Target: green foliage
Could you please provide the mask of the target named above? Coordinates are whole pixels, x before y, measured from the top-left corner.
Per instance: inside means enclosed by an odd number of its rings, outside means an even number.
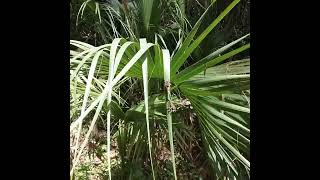
[[[93,32],[100,33],[102,41],[96,45],[74,40],[70,41],[70,93],[71,121],[70,132],[73,139],[71,144],[73,157],[70,175],[76,174],[78,178],[86,176],[82,173],[89,171],[80,167],[90,167],[89,170],[96,169],[81,159],[88,150],[93,139],[99,139],[99,131],[107,132],[102,141],[96,140],[95,154],[102,157],[105,153],[103,172],[103,179],[169,179],[192,178],[215,179],[224,178],[249,179],[250,163],[250,58],[230,61],[230,58],[238,56],[250,48],[250,43],[243,43],[250,35],[245,35],[232,41],[228,41],[223,45],[205,49],[201,47],[224,22],[240,0],[234,0],[225,6],[210,23],[203,28],[208,19],[207,15],[220,1],[211,1],[204,6],[206,10],[197,21],[189,33],[186,9],[191,5],[180,1],[145,0],[99,3],[90,0],[79,5],[79,23],[90,24],[84,18],[90,16],[97,25]],[[177,28],[167,26],[166,21],[176,24]],[[179,38],[172,43],[169,37]],[[199,172],[190,171],[196,168],[200,168]],[[170,12],[162,12],[162,7]],[[196,161],[194,154],[198,154]],[[88,14],[83,13],[87,10]]]

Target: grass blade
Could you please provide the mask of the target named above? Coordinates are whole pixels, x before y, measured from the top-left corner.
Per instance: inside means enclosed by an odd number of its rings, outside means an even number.
[[[148,92],[148,59],[146,55],[145,56],[144,61],[142,65],[143,77],[144,95],[145,110],[146,120],[147,129],[148,139],[149,151],[151,166],[153,179],[155,180],[155,176],[154,172],[152,154],[152,144],[150,134],[149,116],[149,106],[148,101],[149,97]],[[140,39],[140,46],[143,47],[147,45],[147,43],[146,39]]]
[[[175,180],[177,179],[176,173],[175,158],[174,152],[173,135],[172,124],[171,105],[171,95],[170,90],[171,92],[170,83],[170,54],[168,50],[163,50],[162,53],[163,51],[164,77],[165,85],[167,97],[166,101],[167,107],[167,114],[168,128],[169,134],[170,148],[173,167],[174,177]]]
[[[110,54],[109,69],[108,82],[107,82],[109,90],[108,89],[107,101],[107,105],[109,106],[107,114],[107,145],[108,163],[108,168],[109,180],[111,180],[111,129],[111,122],[110,124],[111,118],[111,109],[109,105],[110,105],[112,96],[112,87],[113,89],[112,81],[114,77],[114,71],[115,73],[116,69],[114,69],[114,63],[116,56],[117,49],[120,42],[121,38],[116,38],[112,43]]]
[[[117,69],[119,65],[120,61],[126,50],[129,46],[133,44],[133,42],[125,42],[121,47],[118,52],[115,60],[114,69]]]
[[[84,96],[83,101],[82,107],[81,109],[81,113],[82,115],[85,111],[87,104],[88,99],[90,92],[91,83],[93,78],[95,69],[99,58],[102,52],[103,51],[99,51],[94,57],[92,62],[88,76],[88,78],[87,82]],[[81,132],[82,126],[83,121],[80,121],[79,127],[78,129],[78,133],[76,139],[75,151],[76,151],[74,156],[76,157],[77,153],[76,153],[78,148],[79,140]]]

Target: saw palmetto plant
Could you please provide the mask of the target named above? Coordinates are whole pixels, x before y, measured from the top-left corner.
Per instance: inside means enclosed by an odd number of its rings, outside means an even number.
[[[240,59],[230,61],[231,58],[249,50],[250,46],[247,42],[250,35],[248,34],[216,48],[205,56],[187,63],[192,55],[205,39],[241,0],[234,0],[223,9],[218,15],[204,30],[199,32],[200,27],[204,20],[209,8],[203,14],[188,33],[184,36],[180,36],[178,42],[173,50],[166,48],[166,41],[159,36],[142,38],[144,33],[154,35],[147,25],[141,27],[146,29],[138,31],[143,33],[133,38],[120,36],[105,44],[99,46],[95,46],[79,41],[71,40],[70,61],[70,112],[71,154],[72,154],[70,172],[71,178],[78,171],[83,157],[89,151],[91,142],[97,135],[98,127],[103,127],[105,134],[102,143],[105,147],[105,169],[102,176],[107,179],[221,179],[225,178],[236,179],[249,179],[250,167],[250,58]],[[193,168],[205,169],[202,174],[193,177],[185,174],[183,162],[194,164]]]

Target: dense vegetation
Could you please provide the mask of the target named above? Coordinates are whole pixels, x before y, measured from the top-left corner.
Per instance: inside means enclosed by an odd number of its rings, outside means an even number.
[[[75,179],[250,179],[250,100],[249,13],[250,1],[239,0],[70,0],[70,27],[71,31],[70,52],[70,177]]]

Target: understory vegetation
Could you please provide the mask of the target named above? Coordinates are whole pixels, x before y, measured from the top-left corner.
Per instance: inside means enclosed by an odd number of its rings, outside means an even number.
[[[71,0],[70,5],[70,164],[70,178],[75,179],[117,179],[122,180],[133,179],[250,179],[250,33],[250,0]]]

